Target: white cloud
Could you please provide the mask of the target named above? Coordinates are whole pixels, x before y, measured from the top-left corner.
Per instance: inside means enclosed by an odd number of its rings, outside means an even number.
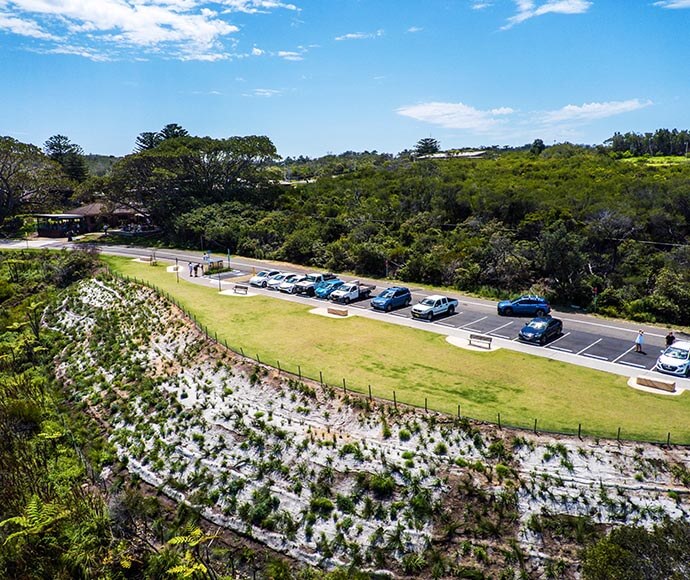
[[[675,9],[679,9],[690,8],[690,0],[664,0],[653,3],[655,6],[659,6],[663,8]]]
[[[432,102],[410,106],[400,107],[396,112],[401,115],[450,129],[460,129],[469,130],[476,133],[484,133],[502,123],[504,117],[514,113],[513,109],[506,107],[487,110],[480,110],[460,102],[456,103]]]
[[[514,0],[517,7],[517,13],[508,19],[508,23],[502,29],[508,29],[531,18],[551,13],[558,14],[581,14],[586,12],[593,3],[589,0],[547,0],[538,5],[534,0]]]
[[[349,33],[339,36],[335,37],[335,41],[351,40],[370,39],[380,37],[384,35],[384,31],[380,29],[373,33],[363,33],[359,32],[353,33]]]
[[[240,12],[249,14],[264,13],[277,9],[285,9],[295,11],[300,9],[293,4],[270,0],[220,0],[219,3],[226,8],[226,12]]]
[[[575,140],[581,133],[581,128],[594,121],[638,110],[653,105],[650,100],[630,99],[623,101],[613,101],[598,103],[587,103],[580,105],[567,105],[555,111],[536,111],[522,112],[507,106],[482,110],[463,103],[431,102],[397,108],[396,112],[401,115],[450,130],[459,130],[470,134],[517,143],[528,142],[537,136],[543,138],[547,136],[556,140]]]
[[[270,97],[282,95],[282,90],[258,88],[254,89],[252,93],[244,96]]]
[[[58,40],[60,38],[44,31],[36,22],[16,17],[6,13],[0,13],[0,30],[4,30],[18,35],[45,40]]]
[[[0,7],[5,7],[5,11],[0,13],[0,30],[5,30],[17,35],[54,42],[57,46],[50,51],[78,54],[93,58],[99,53],[146,53],[185,60],[204,60],[209,61],[230,58],[223,43],[240,29],[218,14],[218,8],[222,8],[224,13],[239,12],[251,13],[266,12],[278,9],[299,10],[295,5],[273,0],[0,0]]]
[[[303,60],[303,56],[301,53],[293,51],[279,51],[277,55],[285,60],[294,61],[299,61]]]
[[[476,0],[471,7],[474,10],[482,10],[492,6],[491,2],[486,1]]]
[[[650,100],[642,101],[639,99],[630,99],[625,101],[612,101],[600,103],[594,102],[581,105],[567,105],[557,110],[547,112],[543,114],[543,121],[547,123],[564,122],[586,122],[609,117],[638,110],[653,105]]]
[[[260,56],[264,54],[264,52],[263,50],[256,47],[253,47],[251,52],[253,56]]]
[[[423,31],[423,28],[415,26],[412,26],[406,30],[409,33],[417,33]]]

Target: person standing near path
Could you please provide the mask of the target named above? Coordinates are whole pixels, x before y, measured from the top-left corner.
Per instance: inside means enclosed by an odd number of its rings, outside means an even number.
[[[194,272],[194,276],[197,277],[198,277],[198,274],[199,264],[194,264],[193,268]]]
[[[666,347],[670,347],[675,341],[675,336],[672,330],[666,335],[665,339]]]
[[[635,352],[644,354],[643,345],[644,347],[644,332],[643,330],[639,330],[637,337],[635,339]]]
[[[189,272],[189,276],[192,277],[193,273],[193,265],[191,261],[188,264]]]

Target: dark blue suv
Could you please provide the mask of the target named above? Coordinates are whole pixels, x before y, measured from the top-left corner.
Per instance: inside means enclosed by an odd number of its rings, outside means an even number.
[[[405,287],[392,287],[386,289],[379,295],[372,299],[371,304],[373,308],[389,312],[393,309],[409,306],[412,298],[410,290]]]
[[[515,315],[524,316],[533,316],[540,317],[548,314],[551,310],[549,303],[545,298],[532,295],[526,295],[512,300],[506,300],[498,302],[497,309],[499,315],[511,316]]]

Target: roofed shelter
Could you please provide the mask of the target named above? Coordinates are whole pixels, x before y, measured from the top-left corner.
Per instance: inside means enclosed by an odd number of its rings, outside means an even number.
[[[145,220],[145,216],[140,212],[128,207],[118,206],[114,208],[106,204],[98,202],[94,202],[75,209],[73,213],[83,216],[85,223],[85,227],[87,232],[99,231],[105,225],[114,228],[121,227],[133,223],[137,223]]]

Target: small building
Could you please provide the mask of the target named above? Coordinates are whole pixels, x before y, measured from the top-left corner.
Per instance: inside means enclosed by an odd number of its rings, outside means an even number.
[[[105,225],[113,229],[118,229],[137,224],[146,223],[146,216],[142,213],[131,208],[122,206],[113,207],[107,204],[99,202],[94,202],[75,209],[73,213],[83,216],[85,224],[86,232],[92,232],[101,231]]]
[[[36,228],[38,236],[43,237],[57,238],[80,234],[85,232],[85,221],[82,215],[72,213],[57,214],[32,214],[36,221]]]

